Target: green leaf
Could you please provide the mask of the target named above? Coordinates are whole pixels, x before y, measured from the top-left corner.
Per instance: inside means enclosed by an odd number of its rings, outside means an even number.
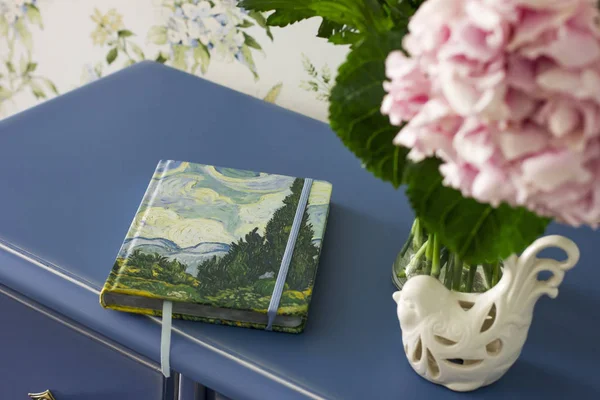
[[[40,11],[39,10],[36,6],[32,4],[28,4],[26,14],[28,18],[32,24],[37,25],[41,28],[43,28],[43,25]]]
[[[136,44],[132,42],[128,42],[127,45],[132,52],[141,60],[145,60],[145,56],[141,48]]]
[[[243,22],[237,26],[240,28],[246,28],[254,26],[254,25],[251,21],[247,20],[243,20]]]
[[[36,63],[31,63],[31,62],[27,64],[25,72],[26,73],[34,72],[36,69],[38,64]]]
[[[260,26],[264,28],[268,27],[266,18],[264,17],[262,13],[252,10],[254,11],[249,11],[248,16],[255,20],[258,24]]]
[[[94,71],[98,77],[102,77],[103,63],[98,61],[94,67]]]
[[[317,100],[321,101],[328,102],[330,97],[329,94],[330,93],[318,93],[316,97],[317,99]]]
[[[24,21],[24,19],[18,19],[15,23],[14,25],[17,32],[19,36],[21,42],[23,43],[27,50],[31,51],[33,46],[33,44],[31,34],[26,25]]]
[[[317,16],[316,12],[312,10],[304,10],[302,11],[298,10],[293,12],[281,10],[277,10],[268,17],[267,22],[270,26],[284,27],[291,24],[313,17]]]
[[[204,75],[208,68],[210,61],[210,54],[207,47],[203,43],[199,43],[197,47],[193,51],[193,56],[197,64],[200,65],[201,71]]]
[[[307,56],[303,53],[301,53],[303,67],[306,73],[307,72],[311,77],[315,78],[318,78],[318,73],[315,67]]]
[[[244,43],[248,46],[255,49],[260,50],[262,50],[262,48],[258,42],[251,36],[247,34],[244,31],[243,35],[245,39]]]
[[[163,45],[167,43],[167,32],[166,27],[162,26],[152,26],[149,31],[147,37],[148,41],[158,45]]]
[[[439,236],[441,243],[469,264],[494,263],[511,255],[520,253],[539,236],[543,234],[550,220],[539,216],[521,207],[514,208],[504,203],[495,208],[488,204],[482,204],[471,198],[464,198],[460,192],[442,185],[443,178],[439,171],[440,160],[430,158],[408,167],[406,172],[407,194],[416,215],[427,230]]]
[[[338,31],[328,38],[328,41],[336,45],[354,45],[359,42],[362,37],[359,33],[346,29],[344,30]]]
[[[358,42],[362,36],[353,28],[349,26],[337,23],[324,19],[322,20],[317,36],[328,39],[329,42],[339,45],[354,44]]]
[[[174,45],[173,48],[173,55],[172,66],[179,69],[183,70],[187,70],[186,53],[188,48],[186,46],[180,45]]]
[[[11,73],[15,73],[15,69],[13,64],[11,63],[13,62],[8,61],[4,64],[6,64],[7,70]]]
[[[324,19],[323,20],[318,30],[317,36],[323,38],[328,38],[334,34],[334,32],[338,31],[342,29],[343,29],[344,25],[337,23]]]
[[[38,99],[42,98],[42,99],[47,97],[43,90],[43,88],[36,82],[32,80],[32,81],[28,82],[34,96]]]
[[[263,14],[257,11],[251,11],[247,14],[257,22],[259,26],[265,29],[268,37],[272,40],[273,40],[273,36],[269,27],[267,24],[267,21]]]
[[[321,76],[324,83],[328,85],[331,80],[331,72],[328,66],[329,65],[324,65],[321,70]]]
[[[306,91],[310,91],[310,92],[314,91],[311,85],[306,81],[301,81],[299,85],[300,88]]]
[[[282,27],[306,19],[314,17],[322,17],[323,21],[316,36],[327,38],[330,43],[344,45],[355,45],[364,37],[369,34],[379,33],[406,28],[411,17],[425,0],[293,0],[241,0],[240,5],[251,12],[272,12],[266,21],[268,25]]]
[[[280,82],[275,85],[271,88],[267,94],[263,99],[265,101],[271,103],[275,103],[282,89],[283,85],[284,84]]]
[[[60,94],[55,85],[50,79],[46,78],[42,78],[44,81],[46,85],[46,86],[56,95]]]
[[[314,2],[313,7],[319,16],[322,16],[332,22],[353,27],[364,33],[369,31],[378,32],[383,32],[392,28],[392,21],[386,17],[380,4],[375,0],[365,0],[358,2],[354,0],[334,0],[330,1],[322,1]]]
[[[19,68],[19,72],[22,76],[26,74],[27,73],[27,69],[29,65],[27,58],[24,57],[26,56],[21,56]]]
[[[155,58],[155,62],[157,62],[163,64],[168,60],[162,53],[159,53],[157,57]]]
[[[2,101],[11,97],[12,93],[12,92],[0,85],[0,101]]]
[[[241,48],[241,52],[248,67],[252,73],[256,81],[259,77],[256,68],[250,48],[246,45],[244,44]]]
[[[318,1],[331,2],[330,0],[296,0],[292,1],[284,0],[242,0],[239,4],[239,6],[248,10],[261,11],[263,12],[274,11],[267,19],[267,24],[273,26],[278,26],[283,27],[318,15],[316,10],[313,7]],[[338,0],[343,4],[349,0]]]
[[[109,65],[113,63],[117,57],[118,55],[118,50],[115,46],[115,48],[110,49],[106,56],[106,60]]]
[[[320,16],[332,23],[351,26],[364,33],[371,31],[383,32],[392,28],[393,20],[386,14],[383,6],[376,0],[296,0],[292,1],[286,0],[242,0],[239,5],[247,10],[262,11],[260,12],[274,11],[267,19],[268,24],[282,27],[311,17]]]
[[[118,37],[126,38],[127,37],[134,36],[134,33],[129,30],[125,29],[118,31]]]
[[[4,16],[0,14],[0,36],[7,36],[9,28],[8,22]]]
[[[394,26],[406,26],[412,16],[417,10],[426,0],[406,0],[402,1],[394,0],[379,0],[381,1],[385,1],[385,7],[388,13],[391,17],[394,22]]]
[[[318,92],[319,90],[319,86],[317,82],[310,81],[306,83],[311,87],[314,92]]]
[[[401,128],[390,125],[388,118],[381,114],[380,107],[385,93],[381,84],[385,79],[385,60],[390,51],[401,48],[403,32],[389,32],[384,34],[368,37],[350,52],[345,63],[340,66],[336,80],[336,84],[332,90],[330,98],[329,119],[332,128],[344,143],[362,162],[365,168],[381,179],[390,182],[396,187],[401,185],[406,156],[408,151],[404,148],[393,145],[393,139]]]

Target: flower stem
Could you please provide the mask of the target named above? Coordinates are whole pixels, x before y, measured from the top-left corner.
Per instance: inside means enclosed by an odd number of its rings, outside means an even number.
[[[423,243],[419,250],[416,252],[413,258],[413,260],[417,260],[418,261],[423,256],[426,251],[428,245],[428,241],[424,242],[426,243]]]
[[[400,252],[400,257],[402,257],[405,255],[409,248],[412,243],[414,236],[412,231]]]
[[[411,227],[411,229],[410,234],[414,236],[415,235],[418,224],[418,218],[415,218]]]
[[[431,261],[433,253],[434,235],[430,234],[428,236],[428,244],[426,252],[426,259]]]
[[[492,264],[483,264],[482,266],[487,284],[489,289],[490,288],[493,287],[492,277],[493,273],[493,268]]]
[[[453,271],[455,259],[454,256],[450,256],[447,263],[445,275],[444,284],[445,285],[447,289],[452,290]]]
[[[440,267],[441,263],[440,254],[440,247],[439,238],[437,235],[433,235],[433,240],[434,240],[433,244],[432,265],[431,275],[437,278],[439,277],[440,273]]]
[[[492,286],[495,286],[499,281],[501,277],[500,263],[498,262],[496,262],[493,266],[492,282]]]
[[[414,241],[413,242],[416,250],[417,249],[421,248],[421,247],[423,243],[422,233],[419,219],[415,219],[413,226],[412,231],[414,237]]]
[[[456,291],[460,291],[461,285],[463,266],[463,262],[458,255],[454,254],[454,270],[453,272],[454,274],[452,282],[452,290]]]
[[[471,265],[469,269],[468,277],[466,285],[466,291],[467,293],[471,293],[473,289],[474,278],[478,267],[477,265]]]
[[[424,255],[428,244],[427,240],[419,249],[414,255],[413,257],[408,264],[406,268],[406,274],[408,278],[413,272],[422,256]]]
[[[432,267],[433,248],[435,239],[434,240],[434,235],[430,234],[429,233],[427,243],[428,243],[425,256],[426,258],[426,264],[424,273],[428,275],[431,273]]]

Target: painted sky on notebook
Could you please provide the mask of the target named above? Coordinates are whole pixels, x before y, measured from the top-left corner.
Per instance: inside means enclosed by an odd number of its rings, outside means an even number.
[[[236,241],[256,227],[259,234],[263,235],[266,224],[276,210],[283,205],[283,199],[291,193],[290,187],[294,181],[293,177],[253,172],[195,164],[185,162],[165,161],[160,164],[154,175],[149,190],[150,196],[146,196],[129,232],[128,238],[143,237],[148,239],[161,238],[171,241],[181,248],[195,246],[201,243],[214,242],[229,244]],[[313,185],[308,207],[309,221],[313,226],[315,234],[314,240],[319,241],[323,232],[331,189],[329,184],[316,181]]]

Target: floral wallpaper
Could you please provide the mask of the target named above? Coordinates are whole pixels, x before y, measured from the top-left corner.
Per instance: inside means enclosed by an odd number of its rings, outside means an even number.
[[[0,7],[0,117],[3,113],[3,105],[25,91],[30,91],[35,99],[42,99],[59,93],[52,79],[35,73],[38,65],[32,52],[33,44],[31,31],[37,29],[43,29],[43,24],[41,14],[34,0],[28,2],[24,1],[9,1],[0,0]]]
[[[329,93],[333,84],[335,71],[348,52],[346,47],[332,45],[313,35],[320,21],[310,20],[281,29],[266,26],[265,15],[239,8],[234,0],[85,0],[0,0],[0,119],[20,111],[143,60],[151,60],[168,65],[326,122]]]

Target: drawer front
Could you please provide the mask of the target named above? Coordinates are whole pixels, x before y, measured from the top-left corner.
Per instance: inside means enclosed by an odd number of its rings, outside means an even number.
[[[179,387],[178,400],[206,400],[206,388],[194,381],[180,374],[179,379]]]
[[[164,378],[152,363],[133,355],[127,355],[121,350],[116,349],[91,337],[89,332],[85,334],[54,319],[48,315],[46,310],[28,300],[20,298],[0,287],[0,318],[0,399],[15,400],[29,400],[28,393],[36,393],[50,390],[57,400],[163,400]]]

